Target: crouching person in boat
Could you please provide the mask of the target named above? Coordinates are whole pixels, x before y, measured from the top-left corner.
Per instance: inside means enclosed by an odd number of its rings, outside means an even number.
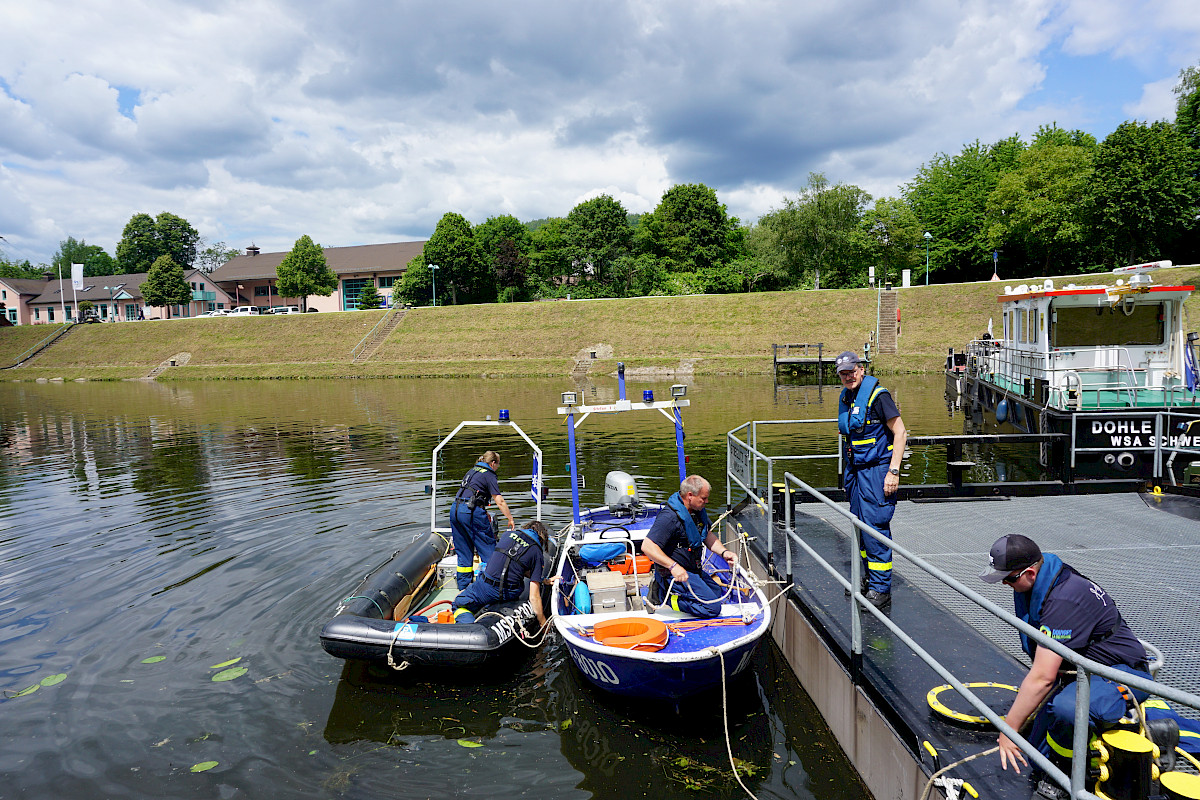
[[[497,472],[500,461],[500,454],[489,450],[482,454],[476,464],[464,477],[455,498],[450,515],[453,545],[457,558],[456,584],[460,591],[468,587],[474,576],[473,558],[478,555],[482,567],[487,564],[496,546],[496,541],[491,519],[486,510],[489,503],[494,502],[507,519],[510,531],[515,527],[515,521],[498,487]]]
[[[709,531],[710,523],[705,509],[711,490],[709,482],[699,475],[690,475],[681,483],[680,490],[668,499],[666,508],[659,512],[642,545],[642,553],[655,563],[654,578],[650,588],[649,602],[656,607],[668,601],[671,608],[698,618],[711,619],[720,615],[725,589],[700,568],[704,546],[725,560],[732,568],[736,566],[736,556]]]
[[[457,623],[470,623],[475,621],[475,615],[485,606],[517,599],[522,596],[526,577],[529,582],[529,602],[541,626],[546,624],[540,588],[545,570],[545,555],[548,545],[549,531],[541,521],[533,521],[523,528],[508,531],[497,544],[494,555],[476,578],[455,600],[454,616]]]

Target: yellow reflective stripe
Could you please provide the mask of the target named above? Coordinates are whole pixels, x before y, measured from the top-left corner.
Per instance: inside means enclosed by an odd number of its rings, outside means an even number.
[[[470,573],[474,571],[473,566],[458,566],[457,571],[461,573]]]
[[[1073,751],[1069,748],[1064,748],[1056,742],[1054,740],[1048,733],[1046,739],[1047,744],[1059,755],[1068,758],[1073,758]]]
[[[861,558],[866,559],[867,557],[867,553],[865,549],[860,549],[859,553],[860,553]]]
[[[889,444],[887,448],[888,451],[892,451],[895,445]]]
[[[1200,733],[1193,732],[1184,730],[1181,729],[1179,733],[1180,737],[1189,737],[1196,738],[1200,739]]]
[[[873,437],[869,439],[857,440],[853,440],[851,445],[855,446],[875,443],[877,439]]]
[[[670,606],[676,611],[682,612],[679,606],[679,595],[673,593],[670,598]]]
[[[1152,708],[1168,710],[1169,708],[1165,701],[1155,698],[1152,698],[1143,703],[1143,708]]]
[[[869,560],[867,565],[869,570],[882,571],[887,571],[891,570],[893,566],[893,562],[871,562]]]
[[[461,614],[468,613],[469,609],[464,607],[460,607],[455,609],[453,613],[454,618],[457,619]]]
[[[881,392],[885,391],[884,387],[878,385],[871,394],[867,404],[869,406],[871,405]]]

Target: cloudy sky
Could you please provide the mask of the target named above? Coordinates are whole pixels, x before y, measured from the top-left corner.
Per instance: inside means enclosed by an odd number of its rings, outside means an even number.
[[[42,0],[0,0],[0,251],[9,258],[47,263],[66,235],[113,250],[130,215],[168,211],[186,217],[208,241],[286,251],[304,233],[327,247],[425,238],[445,211],[457,211],[476,224],[501,213],[524,220],[564,215],[579,201],[607,192],[633,212],[652,211],[664,190],[677,183],[705,182],[742,221],[752,221],[800,189],[810,171],[860,186],[876,196],[891,195],[937,152],[957,153],[966,142],[1030,134],[1045,122],[1087,130],[1101,139],[1125,119],[1174,119],[1173,89],[1182,68],[1200,63],[1200,4],[1192,0],[790,0],[415,2],[376,0]]]

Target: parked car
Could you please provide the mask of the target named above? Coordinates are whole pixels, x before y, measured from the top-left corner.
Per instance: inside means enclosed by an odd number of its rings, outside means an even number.
[[[81,324],[100,323],[103,321],[95,311],[85,311],[80,313],[77,322]]]
[[[202,313],[196,316],[200,317],[222,317],[227,316],[229,312],[222,310],[215,310]]]
[[[299,314],[301,312],[298,306],[277,306],[272,309],[272,314]]]
[[[260,315],[259,309],[255,306],[239,306],[232,310],[227,316],[243,316]]]

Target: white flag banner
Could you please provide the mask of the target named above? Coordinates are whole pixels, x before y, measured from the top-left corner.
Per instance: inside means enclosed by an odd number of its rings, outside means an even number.
[[[73,263],[71,266],[71,275],[74,290],[83,290],[83,273],[84,265]]]

